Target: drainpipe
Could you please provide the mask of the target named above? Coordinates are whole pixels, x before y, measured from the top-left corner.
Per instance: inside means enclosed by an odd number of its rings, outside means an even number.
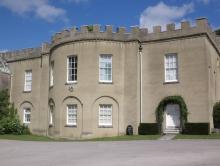
[[[10,75],[10,91],[9,98],[9,102],[12,103],[12,80],[13,74],[12,73],[8,74]]]
[[[142,99],[142,94],[143,96],[142,92],[143,94],[142,87],[142,52],[143,48],[140,41],[139,42],[139,62],[140,60],[139,64],[140,63],[139,65],[140,69],[139,67],[140,73],[139,71],[140,76],[139,74],[140,80],[140,123],[142,123],[142,102],[143,104]]]

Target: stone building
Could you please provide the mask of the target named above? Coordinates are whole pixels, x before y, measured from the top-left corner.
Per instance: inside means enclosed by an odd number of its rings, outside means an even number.
[[[57,33],[52,37],[51,43],[44,43],[41,48],[26,49],[12,52],[2,53],[1,57],[7,60],[11,73],[11,99],[18,110],[22,122],[28,125],[33,134],[48,135],[53,137],[74,138],[85,138],[121,135],[126,133],[127,126],[131,125],[136,135],[140,123],[156,123],[156,117],[155,112],[160,102],[168,96],[181,96],[186,104],[188,112],[187,117],[188,122],[196,123],[201,122],[209,123],[213,129],[212,109],[215,102],[220,100],[220,71],[219,60],[220,52],[219,47],[220,43],[218,38],[209,26],[207,19],[201,18],[196,20],[196,25],[192,26],[189,22],[181,22],[181,28],[175,28],[174,24],[168,24],[166,30],[162,31],[160,26],[155,26],[152,33],[145,28],[133,27],[129,33],[121,26],[114,32],[112,26],[106,26],[105,30],[101,30],[100,25],[88,26],[82,26],[79,30],[75,28]],[[180,105],[173,103],[167,103],[164,111],[163,132],[178,132],[182,130]]]

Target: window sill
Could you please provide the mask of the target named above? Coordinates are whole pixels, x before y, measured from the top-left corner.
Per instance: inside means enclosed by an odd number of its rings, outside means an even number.
[[[65,125],[64,127],[77,128],[77,125],[67,125],[69,124]]]
[[[99,81],[99,84],[113,84],[112,80],[111,82]]]
[[[173,81],[166,81],[162,84],[176,84],[180,82],[177,80]]]
[[[113,128],[113,126],[111,125],[99,125],[98,128]]]
[[[33,91],[27,91],[23,90],[23,93],[31,93]]]
[[[30,122],[23,122],[23,125],[28,127],[30,124]]]
[[[65,85],[72,85],[77,84],[77,81],[73,82],[66,82]]]

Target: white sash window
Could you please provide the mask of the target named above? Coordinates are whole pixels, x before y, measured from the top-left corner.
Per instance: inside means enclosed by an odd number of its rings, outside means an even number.
[[[178,69],[177,54],[166,54],[165,57],[165,82],[177,82],[178,80]]]

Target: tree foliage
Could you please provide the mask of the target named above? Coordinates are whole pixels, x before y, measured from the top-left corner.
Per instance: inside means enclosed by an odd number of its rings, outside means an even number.
[[[8,112],[9,102],[9,97],[8,92],[7,90],[4,90],[0,91],[0,120],[8,115],[9,111]]]
[[[18,116],[17,111],[14,107],[14,104],[10,104],[9,99],[8,91],[7,90],[4,90],[0,91],[0,134],[14,134],[18,135],[25,134],[30,134],[29,129],[25,126],[21,124]]]

